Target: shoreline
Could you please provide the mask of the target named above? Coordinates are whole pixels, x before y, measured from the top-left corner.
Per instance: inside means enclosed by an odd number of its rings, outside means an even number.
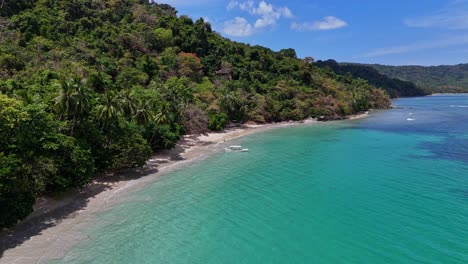
[[[142,168],[134,169],[128,169],[113,173],[109,173],[95,179],[81,190],[75,190],[68,192],[60,197],[39,199],[34,206],[34,212],[12,229],[0,232],[0,264],[7,263],[39,263],[63,257],[66,251],[88,237],[81,231],[93,223],[96,213],[108,210],[121,199],[147,185],[155,182],[166,174],[183,166],[206,158],[223,148],[219,145],[244,136],[273,129],[302,125],[324,124],[331,121],[324,122],[313,119],[307,119],[303,121],[286,122],[257,125],[244,125],[227,129],[221,132],[212,132],[199,136],[187,135],[177,143],[175,148],[155,154]],[[359,114],[348,116],[346,120],[354,120],[368,117],[368,112]]]
[[[436,96],[451,95],[468,95],[468,92],[453,93],[447,92],[449,93],[433,93],[425,96]]]

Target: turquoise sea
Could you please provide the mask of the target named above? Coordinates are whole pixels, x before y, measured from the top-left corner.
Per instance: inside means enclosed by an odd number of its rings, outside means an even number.
[[[205,160],[184,167],[165,175],[159,180],[128,196],[109,210],[99,214],[95,223],[83,231],[90,239],[81,242],[67,252],[65,257],[51,263],[337,263],[468,263],[468,95],[443,95],[437,96],[399,99],[394,101],[395,109],[374,112],[366,119],[282,128],[248,136],[228,143],[242,145],[250,149],[250,153],[227,153],[220,151]]]

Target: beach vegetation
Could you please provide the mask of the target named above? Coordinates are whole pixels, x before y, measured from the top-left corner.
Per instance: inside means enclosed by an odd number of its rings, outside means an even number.
[[[293,49],[284,49],[277,52],[265,47],[233,42],[214,31],[209,23],[200,18],[194,21],[188,16],[178,16],[174,7],[145,0],[100,1],[88,0],[5,0],[0,9],[0,227],[10,226],[31,213],[36,198],[42,195],[55,195],[74,188],[82,188],[98,175],[108,171],[142,166],[154,152],[174,147],[183,134],[223,130],[229,122],[243,123],[250,121],[260,123],[319,118],[326,120],[337,119],[372,108],[387,108],[390,104],[389,94],[364,80],[338,74],[329,68],[317,66],[312,58],[299,59]]]

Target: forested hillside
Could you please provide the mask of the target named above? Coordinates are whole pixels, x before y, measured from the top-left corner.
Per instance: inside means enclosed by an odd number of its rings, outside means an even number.
[[[68,189],[82,187],[100,172],[143,165],[153,152],[173,147],[183,133],[202,133],[209,130],[221,130],[228,121],[263,123],[322,116],[327,119],[340,119],[347,115],[374,108],[389,107],[390,101],[385,92],[370,85],[365,80],[337,75],[329,69],[322,69],[314,65],[312,58],[297,59],[294,49],[286,49],[276,52],[264,47],[247,45],[233,42],[220,36],[202,18],[195,21],[186,16],[177,16],[176,10],[168,5],[151,3],[147,0],[1,0],[0,20],[0,227],[11,225],[28,215],[37,196],[60,193]]]
[[[419,96],[429,94],[430,92],[416,86],[417,85],[410,81],[405,81],[397,78],[393,78],[389,77],[385,74],[380,73],[375,69],[370,66],[360,64],[342,63],[338,63],[333,60],[328,60],[326,61],[317,61],[316,65],[320,67],[329,67],[336,73],[342,75],[346,75],[350,74],[353,78],[361,78],[367,80],[371,84],[377,87],[379,87],[387,91],[389,95],[393,98],[405,96]]]
[[[429,93],[445,93],[454,92],[452,93],[468,92],[468,64],[467,64],[432,66],[391,66],[375,64],[369,65],[381,73],[390,77],[410,81],[414,83],[425,90]]]

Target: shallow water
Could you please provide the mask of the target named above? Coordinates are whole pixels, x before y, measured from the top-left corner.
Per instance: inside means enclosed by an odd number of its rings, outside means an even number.
[[[71,249],[64,258],[51,263],[468,263],[468,108],[468,95],[455,95],[400,99],[393,102],[399,109],[375,112],[367,119],[278,129],[245,137],[229,143],[242,145],[250,149],[249,153],[220,153],[203,161],[175,171],[137,192],[130,195],[110,210],[99,214],[96,223],[84,231],[89,238]]]

